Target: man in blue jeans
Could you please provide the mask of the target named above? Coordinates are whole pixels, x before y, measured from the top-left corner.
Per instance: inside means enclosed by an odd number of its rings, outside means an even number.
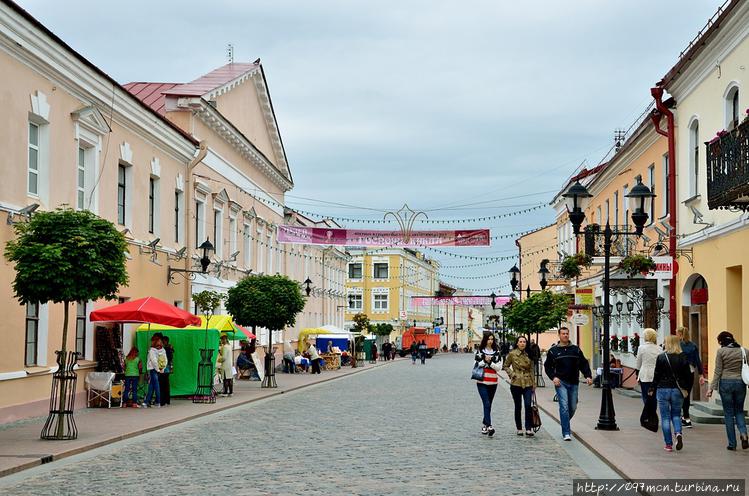
[[[553,381],[558,399],[563,440],[571,442],[571,434],[570,421],[576,410],[578,398],[579,376],[581,372],[589,386],[592,382],[592,376],[589,364],[581,350],[569,341],[569,329],[562,327],[558,331],[559,343],[548,351],[544,366],[547,376]]]

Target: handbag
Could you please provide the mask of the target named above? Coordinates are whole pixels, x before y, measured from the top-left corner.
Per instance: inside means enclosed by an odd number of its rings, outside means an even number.
[[[537,404],[535,392],[534,390],[532,397],[531,408],[531,412],[532,430],[537,433],[540,428],[542,424]]]
[[[479,381],[483,381],[484,379],[485,373],[485,369],[477,363],[473,368],[471,375],[471,379],[474,380]]]
[[[683,397],[683,398],[687,398],[689,395],[689,391],[686,389],[682,388],[678,381],[678,380],[674,372],[670,361],[667,354],[664,351],[663,355],[664,355],[667,362],[671,371],[672,377],[673,377],[675,382]]]
[[[659,418],[657,412],[657,407],[656,400],[654,395],[648,395],[641,414],[640,421],[641,426],[650,431],[657,432],[659,424]]]
[[[747,358],[745,350],[742,346],[741,348],[743,361],[742,360],[742,365],[741,376],[744,384],[749,385],[749,363],[747,362]]]

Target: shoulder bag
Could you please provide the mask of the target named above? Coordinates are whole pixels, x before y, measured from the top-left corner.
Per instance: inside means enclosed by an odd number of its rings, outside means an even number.
[[[744,347],[742,345],[741,349],[742,355],[742,366],[741,375],[743,382],[747,385],[749,385],[749,365]]]
[[[484,379],[485,372],[485,368],[480,365],[477,361],[475,365],[473,368],[471,375],[471,379],[474,380],[479,381],[483,381]]]
[[[537,433],[540,428],[542,424],[539,412],[537,405],[536,396],[534,391],[532,396],[531,409],[532,430]]]
[[[667,353],[664,352],[663,354],[669,366],[669,368],[676,384],[682,395],[685,398],[689,396],[689,392],[688,390],[681,387],[672,367],[670,360],[668,357]]]

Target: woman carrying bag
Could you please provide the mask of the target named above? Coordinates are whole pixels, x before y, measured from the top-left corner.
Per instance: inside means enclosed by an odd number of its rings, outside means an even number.
[[[502,368],[508,375],[511,385],[511,392],[514,403],[514,416],[518,437],[524,434],[521,421],[521,409],[523,403],[525,408],[525,436],[534,436],[534,425],[531,406],[533,394],[536,386],[533,370],[533,363],[527,351],[527,338],[521,335],[516,341],[513,350],[507,355]]]
[[[475,363],[471,378],[477,381],[477,388],[483,404],[483,424],[481,433],[490,437],[494,435],[495,431],[492,425],[491,418],[491,406],[496,392],[498,381],[498,372],[501,370],[499,364],[499,351],[492,334],[485,334],[475,356]]]
[[[675,335],[670,335],[665,338],[665,352],[657,357],[653,381],[653,385],[656,389],[655,393],[661,416],[661,426],[665,444],[664,451],[673,452],[672,424],[676,440],[675,447],[677,451],[683,448],[681,415],[684,393],[688,393],[682,386],[688,382],[688,377],[691,373],[688,361],[681,349],[679,337]],[[653,394],[652,387],[648,393]]]
[[[716,358],[714,376],[707,394],[709,399],[712,395],[713,390],[718,389],[724,411],[725,426],[728,439],[727,449],[732,451],[736,450],[737,443],[735,430],[738,428],[741,438],[742,449],[749,449],[749,442],[743,410],[744,401],[746,396],[747,379],[742,379],[742,368],[747,361],[749,351],[737,344],[731,332],[723,331],[716,337],[721,347],[718,349]]]

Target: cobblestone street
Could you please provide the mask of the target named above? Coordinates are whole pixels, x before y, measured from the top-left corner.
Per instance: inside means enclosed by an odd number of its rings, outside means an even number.
[[[218,494],[466,494],[571,494],[571,479],[587,476],[557,440],[559,426],[552,423],[529,440],[515,435],[510,394],[503,384],[494,402],[494,424],[498,432],[492,439],[481,435],[481,404],[473,382],[468,379],[471,363],[469,356],[448,354],[427,361],[426,366],[413,365],[406,359],[385,367],[303,389],[131,439],[0,479],[0,493],[12,495],[119,494],[195,495]]]

